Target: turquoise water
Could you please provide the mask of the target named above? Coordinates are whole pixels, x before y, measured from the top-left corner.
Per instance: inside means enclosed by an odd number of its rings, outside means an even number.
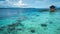
[[[48,10],[47,10],[39,9],[41,10],[37,9],[0,9],[0,34],[60,34],[60,11],[59,13],[60,10],[56,10],[55,12],[51,12]],[[17,24],[17,25],[16,26],[16,24]]]

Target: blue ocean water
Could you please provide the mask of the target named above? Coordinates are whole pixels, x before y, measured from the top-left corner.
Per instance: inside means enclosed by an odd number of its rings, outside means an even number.
[[[4,8],[6,9],[2,8],[4,9],[0,9],[0,34],[60,34],[60,10],[58,9],[54,12],[50,12],[50,10],[46,9],[42,9],[28,8]]]

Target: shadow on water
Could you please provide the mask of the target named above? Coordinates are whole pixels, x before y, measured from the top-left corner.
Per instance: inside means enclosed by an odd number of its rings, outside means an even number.
[[[48,12],[50,10],[46,9],[39,9],[38,12]]]
[[[5,17],[0,17],[0,21],[1,20],[5,19]]]
[[[55,14],[55,12],[50,12],[50,16],[51,15]]]
[[[12,16],[0,16],[0,20],[3,20],[7,18],[10,18]]]

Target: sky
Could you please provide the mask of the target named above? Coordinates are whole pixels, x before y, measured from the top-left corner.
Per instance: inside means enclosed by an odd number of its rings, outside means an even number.
[[[49,8],[49,6],[53,5],[57,7],[60,7],[60,0],[0,0],[0,8]]]

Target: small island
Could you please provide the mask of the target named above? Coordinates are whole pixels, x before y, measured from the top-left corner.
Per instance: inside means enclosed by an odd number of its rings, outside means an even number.
[[[50,8],[50,12],[55,12],[56,8],[54,5],[51,5]]]

